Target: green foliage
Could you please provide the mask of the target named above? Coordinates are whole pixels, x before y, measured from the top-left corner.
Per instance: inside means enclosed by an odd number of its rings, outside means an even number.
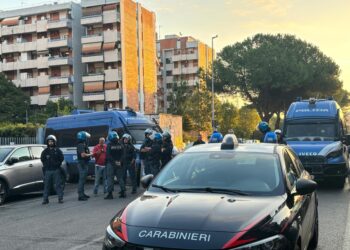
[[[238,114],[239,116],[237,120],[236,126],[233,128],[235,133],[237,137],[242,138],[252,138],[252,136],[260,120],[260,118],[256,110],[249,107],[243,107],[239,110]]]
[[[261,119],[269,121],[273,114],[286,111],[290,104],[298,96],[322,96],[333,95],[342,88],[342,83],[339,79],[339,75],[340,71],[338,65],[334,63],[332,59],[323,54],[318,48],[306,42],[289,35],[270,35],[258,34],[251,38],[248,38],[242,42],[230,46],[226,46],[219,54],[218,59],[214,65],[216,84],[216,91],[234,93],[238,92],[251,103],[258,112]]]
[[[238,124],[239,120],[239,110],[232,104],[228,102],[225,102],[218,105],[217,112],[217,119],[219,127],[220,132],[224,134],[228,133],[229,131],[230,130],[236,128]]]
[[[5,122],[3,121],[12,122],[25,122],[25,117],[26,110],[30,102],[30,97],[25,94],[21,89],[17,87],[2,74],[0,74],[0,91],[1,95],[0,102],[0,121]]]
[[[36,136],[36,132],[37,130],[40,126],[39,124],[35,124],[31,123],[26,124],[16,123],[18,124],[7,123],[3,123],[1,124],[0,125],[0,137],[34,137]]]

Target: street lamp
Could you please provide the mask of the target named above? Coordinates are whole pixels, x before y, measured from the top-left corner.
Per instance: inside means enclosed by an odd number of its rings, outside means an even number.
[[[214,131],[215,123],[215,117],[214,100],[214,66],[213,62],[214,58],[214,39],[218,38],[218,35],[216,35],[212,37],[212,128]]]

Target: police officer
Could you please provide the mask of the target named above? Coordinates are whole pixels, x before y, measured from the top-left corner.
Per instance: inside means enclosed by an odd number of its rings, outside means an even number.
[[[50,135],[46,137],[47,148],[41,153],[41,162],[43,163],[44,181],[44,189],[43,200],[42,204],[44,205],[50,203],[48,198],[53,181],[55,183],[56,191],[58,195],[58,202],[63,204],[63,187],[61,181],[61,165],[64,159],[62,151],[56,146],[57,140],[54,135]]]
[[[162,163],[161,167],[164,167],[172,158],[173,147],[173,143],[171,139],[171,135],[169,132],[165,131],[162,135],[163,141],[161,148],[161,163]]]
[[[132,194],[135,194],[137,190],[136,171],[135,161],[136,159],[136,151],[132,143],[132,137],[128,134],[124,134],[122,138],[123,140],[123,154],[122,158],[123,166],[125,170],[125,176],[126,176],[128,171],[130,178],[132,182]]]
[[[219,132],[218,132],[217,128],[215,128],[212,135],[211,136],[209,140],[209,143],[218,143],[222,142],[223,138],[222,134]]]
[[[119,137],[117,132],[113,131],[109,133],[108,138],[109,142],[107,146],[107,153],[106,157],[107,163],[107,189],[108,195],[103,199],[113,199],[114,181],[114,176],[117,175],[118,181],[121,189],[120,193],[120,197],[125,197],[125,185],[124,178],[125,170],[122,164],[123,146],[119,141]]]
[[[152,139],[151,141],[150,136],[153,132],[153,130],[152,129],[146,129],[144,133],[145,134],[145,138],[143,143],[140,148],[142,164],[143,164],[144,170],[145,175],[151,174],[151,165],[149,161],[149,151],[152,145]]]
[[[159,173],[161,164],[161,153],[162,139],[162,135],[159,133],[154,131],[150,136],[151,141],[152,139],[152,144],[150,148],[149,149],[149,157],[148,157],[150,164],[151,170],[151,174],[155,176]]]
[[[200,145],[201,144],[205,144],[205,143],[202,139],[202,135],[200,134],[198,134],[197,139],[193,144],[193,146]]]
[[[85,201],[90,197],[84,193],[84,187],[86,180],[88,169],[88,162],[89,162],[92,155],[89,150],[87,140],[88,142],[88,138],[90,138],[90,134],[85,131],[79,131],[77,135],[78,144],[77,147],[78,169],[79,171],[78,194],[78,200],[81,201]]]
[[[265,138],[266,133],[270,132],[271,130],[271,128],[270,128],[268,123],[264,121],[261,121],[258,125],[258,129],[262,134],[262,135],[260,139],[261,142],[263,142]]]

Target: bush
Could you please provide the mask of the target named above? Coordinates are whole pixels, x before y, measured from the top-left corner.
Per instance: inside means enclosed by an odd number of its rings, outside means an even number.
[[[35,124],[31,123],[25,124],[17,123],[19,124],[3,123],[1,124],[0,125],[0,137],[35,137],[37,132],[37,130],[40,126],[39,124]]]

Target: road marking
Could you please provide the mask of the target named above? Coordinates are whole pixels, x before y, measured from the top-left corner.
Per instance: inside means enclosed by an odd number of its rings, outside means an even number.
[[[92,244],[97,243],[103,240],[104,238],[104,236],[97,238],[84,244],[79,245],[71,248],[67,250],[76,250],[84,248]]]
[[[342,249],[350,249],[350,205],[348,205],[347,218],[345,232],[344,234],[343,247]]]

